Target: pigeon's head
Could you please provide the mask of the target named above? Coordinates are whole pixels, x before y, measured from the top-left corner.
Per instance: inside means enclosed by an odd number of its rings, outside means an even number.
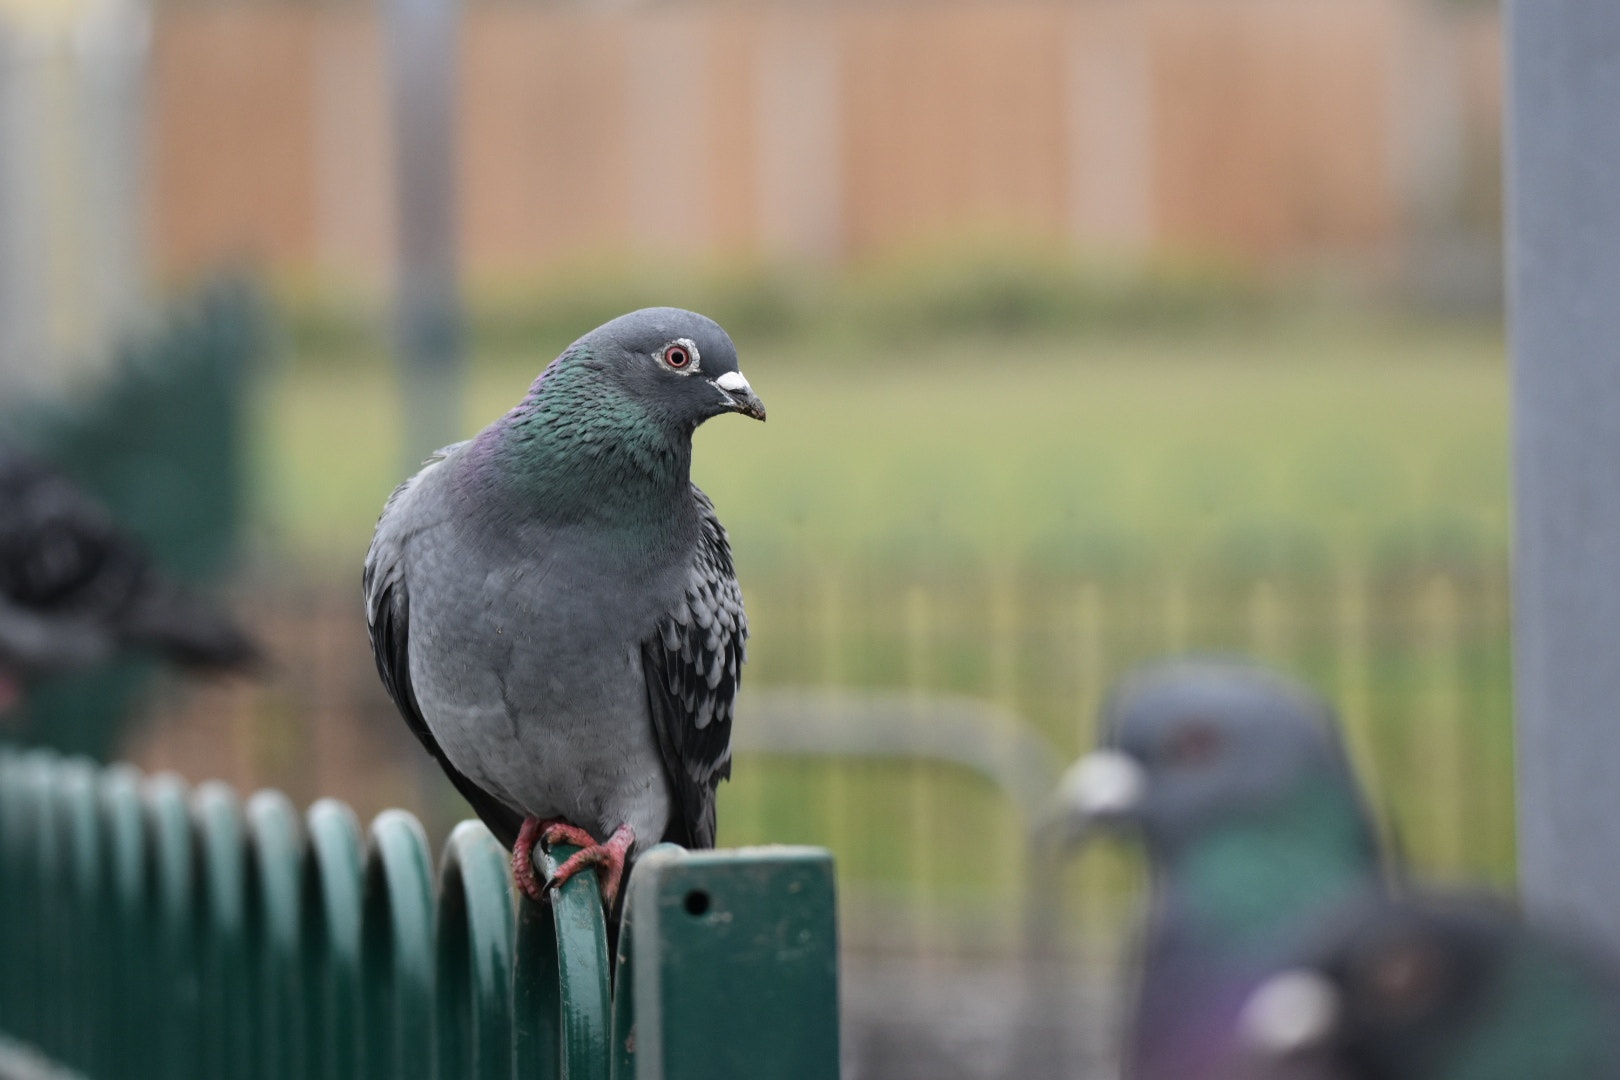
[[[1592,960],[1590,950],[1578,951],[1530,933],[1499,901],[1472,896],[1442,899],[1369,901],[1343,917],[1305,953],[1304,961],[1273,974],[1250,994],[1239,1021],[1243,1040],[1270,1074],[1289,1075],[1287,1066],[1328,1065],[1333,1076],[1390,1078],[1503,1076],[1583,1079],[1614,1076],[1620,1063],[1613,1036],[1620,1021],[1613,974]]]
[[[739,369],[736,348],[726,332],[716,322],[700,314],[676,308],[646,308],[614,319],[581,338],[568,352],[578,356],[620,392],[672,428],[689,432],[703,421],[726,412],[736,412],[763,421],[766,417],[765,407]]]
[[[1127,676],[1113,692],[1103,711],[1103,747],[1079,760],[1063,778],[1058,804],[1064,830],[1072,839],[1098,825],[1138,830],[1152,855],[1169,858],[1186,845],[1226,826],[1291,812],[1302,797],[1321,792],[1341,796],[1355,814],[1360,806],[1330,708],[1306,687],[1241,659],[1189,658],[1154,663]]]

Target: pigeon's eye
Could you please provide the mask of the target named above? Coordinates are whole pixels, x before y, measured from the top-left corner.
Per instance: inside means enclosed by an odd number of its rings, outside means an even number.
[[[1408,1021],[1434,1007],[1444,993],[1447,981],[1446,960],[1436,949],[1421,941],[1384,942],[1367,955],[1353,957],[1351,964],[1351,981],[1363,1003],[1363,1008],[1388,1022]]]
[[[1170,764],[1180,767],[1199,767],[1212,761],[1221,754],[1223,741],[1222,733],[1210,723],[1198,719],[1184,724],[1173,733],[1164,748],[1164,756]]]
[[[691,349],[684,345],[677,342],[666,347],[663,356],[664,362],[673,369],[680,370],[688,367],[692,359]]]

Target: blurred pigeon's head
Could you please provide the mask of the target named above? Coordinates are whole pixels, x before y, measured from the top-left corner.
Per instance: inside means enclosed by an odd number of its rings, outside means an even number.
[[[614,319],[579,339],[563,356],[572,356],[650,414],[676,430],[690,431],[703,421],[726,412],[735,412],[764,421],[766,408],[739,369],[735,346],[724,330],[708,317],[677,308],[646,308]]]
[[[1277,812],[1305,791],[1355,792],[1330,707],[1304,686],[1245,661],[1221,658],[1190,658],[1153,663],[1125,677],[1103,710],[1103,748],[1081,759],[1066,773],[1059,797],[1071,835],[1097,824],[1139,829],[1150,850],[1161,857],[1221,826]]]
[[[1473,896],[1464,899],[1368,902],[1342,921],[1310,951],[1310,962],[1275,973],[1251,994],[1240,1021],[1245,1041],[1270,1075],[1325,1067],[1334,1076],[1388,1080],[1509,1076],[1556,1080],[1598,1080],[1619,1075],[1620,1057],[1613,1035],[1620,1027],[1614,975],[1582,954],[1532,935],[1499,902]]]

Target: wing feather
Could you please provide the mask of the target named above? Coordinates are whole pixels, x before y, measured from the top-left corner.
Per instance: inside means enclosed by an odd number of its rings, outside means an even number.
[[[409,594],[404,571],[403,546],[396,530],[388,527],[390,517],[407,491],[453,447],[434,454],[423,471],[397,487],[386,505],[365,563],[363,582],[369,634],[379,674],[386,689],[406,723],[458,790],[501,843],[512,848],[524,817],[491,794],[483,790],[453,766],[437,742],[422,713],[412,686],[409,662]]]
[[[694,485],[692,490],[699,505],[701,532],[682,600],[661,621],[641,645],[650,712],[673,795],[671,818],[664,839],[693,848],[709,848],[716,842],[715,795],[719,782],[730,775],[731,719],[746,651],[747,621],[726,534],[708,498]]]

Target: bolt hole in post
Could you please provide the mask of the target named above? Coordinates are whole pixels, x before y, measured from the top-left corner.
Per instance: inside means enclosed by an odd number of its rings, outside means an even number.
[[[684,900],[684,905],[687,912],[694,917],[701,917],[709,911],[711,904],[710,894],[706,890],[697,889],[687,893]]]

